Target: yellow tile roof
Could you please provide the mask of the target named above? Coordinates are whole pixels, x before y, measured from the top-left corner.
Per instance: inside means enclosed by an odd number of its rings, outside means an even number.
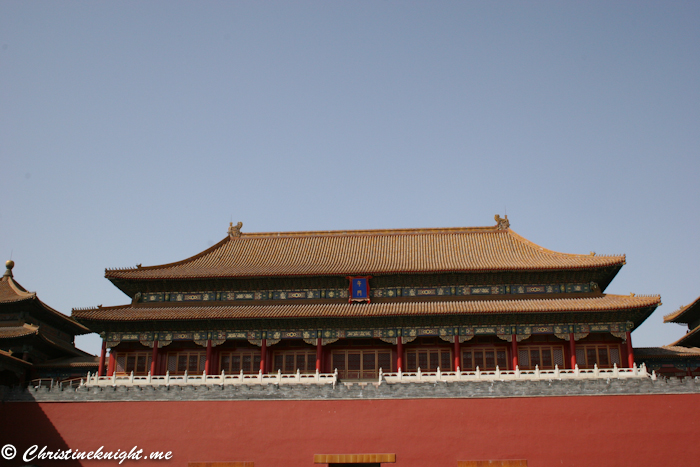
[[[283,318],[352,318],[468,314],[535,313],[544,312],[597,312],[639,309],[659,306],[660,296],[647,296],[611,295],[607,294],[595,297],[509,300],[480,300],[372,303],[368,304],[328,303],[246,305],[211,305],[173,306],[166,304],[161,306],[139,305],[131,305],[85,309],[73,309],[72,314],[73,318],[80,321],[135,321],[201,319],[260,319]]]
[[[664,316],[664,322],[666,323],[670,322],[681,323],[689,323],[697,318],[700,313],[700,296],[695,301],[687,305],[681,307],[677,310],[671,313]]]
[[[536,245],[510,230],[499,230],[495,227],[467,228],[370,230],[313,232],[249,233],[228,237],[212,247],[190,258],[178,262],[156,266],[106,270],[106,277],[113,280],[216,278],[327,275],[458,272],[525,271],[592,269],[614,266],[621,267],[625,262],[625,255],[603,256],[559,253]]]

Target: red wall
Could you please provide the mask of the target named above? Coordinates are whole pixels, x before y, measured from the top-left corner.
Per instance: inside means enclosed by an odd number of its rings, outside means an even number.
[[[129,449],[135,445],[146,450],[173,451],[172,461],[142,462],[137,465],[187,465],[187,461],[254,461],[256,467],[313,466],[313,454],[332,453],[397,453],[396,466],[416,467],[437,466],[456,466],[458,460],[497,459],[528,459],[528,466],[646,466],[697,465],[695,442],[700,425],[700,395],[646,395],[636,396],[546,397],[538,398],[310,401],[110,402],[64,403],[0,403],[0,445],[13,443],[21,454],[8,465],[22,465],[21,453],[31,445],[90,450],[104,445],[106,450]],[[47,462],[35,460],[36,465],[78,465],[71,462]],[[81,465],[108,466],[117,462],[93,461]],[[121,465],[136,465],[128,461]]]

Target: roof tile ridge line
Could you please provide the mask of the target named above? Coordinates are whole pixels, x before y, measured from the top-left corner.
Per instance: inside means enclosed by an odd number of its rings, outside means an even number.
[[[11,277],[9,277],[7,282],[12,290],[19,296],[25,298],[31,298],[37,296],[36,292],[32,292],[28,291]]]
[[[663,317],[664,322],[669,322],[672,318],[676,318],[680,317],[683,313],[697,304],[700,303],[700,296],[697,299],[690,303],[686,305],[682,305],[679,309],[672,312],[668,314]]]
[[[700,332],[700,325],[692,330],[689,331],[680,338],[673,342],[667,345],[671,346],[675,346],[686,347],[678,344],[681,342],[692,336],[697,333]]]
[[[477,233],[492,232],[496,233],[501,231],[494,226],[477,226],[473,227],[456,227],[434,228],[414,228],[392,229],[339,230],[334,230],[274,232],[248,232],[242,233],[240,238],[278,238],[301,237],[348,237],[371,236],[410,235],[433,234]]]
[[[616,255],[581,254],[571,253],[566,253],[553,250],[544,247],[518,234],[511,229],[505,230],[515,239],[529,246],[534,247],[542,251],[549,253],[566,257],[596,258],[620,258],[623,260],[623,264],[626,260],[626,254]]]
[[[105,277],[108,277],[108,274],[112,272],[137,271],[145,270],[166,269],[193,261],[205,255],[210,253],[223,246],[234,238],[227,236],[219,242],[208,248],[192,256],[182,260],[170,263],[158,265],[133,268],[127,267],[121,268],[105,269]]]

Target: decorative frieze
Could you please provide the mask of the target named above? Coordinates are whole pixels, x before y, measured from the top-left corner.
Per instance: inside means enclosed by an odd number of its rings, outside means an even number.
[[[109,347],[114,347],[123,342],[139,342],[146,347],[153,347],[154,340],[158,340],[158,346],[163,347],[174,341],[191,341],[206,347],[208,339],[212,341],[212,346],[220,345],[229,340],[245,340],[260,347],[262,339],[267,339],[268,346],[283,340],[299,339],[316,346],[316,339],[321,338],[323,346],[341,339],[359,339],[376,338],[389,343],[396,343],[398,337],[402,337],[403,343],[408,343],[420,337],[438,337],[444,341],[453,343],[456,337],[461,344],[477,336],[492,336],[511,343],[514,335],[518,343],[534,335],[553,335],[560,339],[568,341],[572,333],[575,340],[579,340],[593,333],[606,333],[624,339],[627,332],[632,330],[633,324],[629,322],[622,323],[610,323],[555,325],[540,324],[534,325],[493,325],[450,327],[371,328],[351,329],[310,329],[251,331],[247,330],[224,330],[181,332],[148,332],[144,333],[116,332],[106,333],[104,337]]]
[[[596,282],[584,283],[536,284],[494,285],[467,285],[445,286],[370,288],[369,293],[369,298],[424,297],[506,295],[554,294],[575,293],[587,293],[598,289]],[[221,301],[247,301],[321,299],[339,299],[348,298],[348,290],[339,288],[325,289],[270,290],[248,291],[228,291],[216,292],[212,291],[192,292],[167,292],[143,293],[139,295],[138,302],[143,303],[176,302]]]

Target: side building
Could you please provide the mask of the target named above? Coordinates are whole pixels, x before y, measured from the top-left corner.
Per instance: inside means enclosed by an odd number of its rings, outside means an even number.
[[[94,372],[97,368],[97,361],[96,357],[76,348],[74,344],[75,336],[91,333],[86,327],[47,305],[38,298],[36,292],[29,292],[13,279],[14,261],[6,261],[6,270],[0,280],[0,385],[10,386],[27,383],[31,380],[53,379],[58,381],[81,377],[90,371]]]
[[[532,243],[510,229],[508,220],[496,216],[497,224],[490,227],[258,233],[241,233],[241,224],[231,225],[227,236],[216,245],[188,259],[165,265],[106,270],[106,277],[132,300],[126,305],[72,310],[73,318],[103,337],[99,374],[170,375],[194,374],[323,373],[336,372],[340,380],[376,380],[381,373],[428,371],[542,369],[632,367],[635,361],[630,334],[660,305],[660,296],[608,295],[605,290],[625,262],[625,257],[558,253]]]
[[[670,377],[695,377],[700,376],[700,297],[693,302],[664,317],[664,323],[674,323],[687,326],[687,331],[685,335],[670,345],[654,348],[639,348],[636,360],[661,376]]]

